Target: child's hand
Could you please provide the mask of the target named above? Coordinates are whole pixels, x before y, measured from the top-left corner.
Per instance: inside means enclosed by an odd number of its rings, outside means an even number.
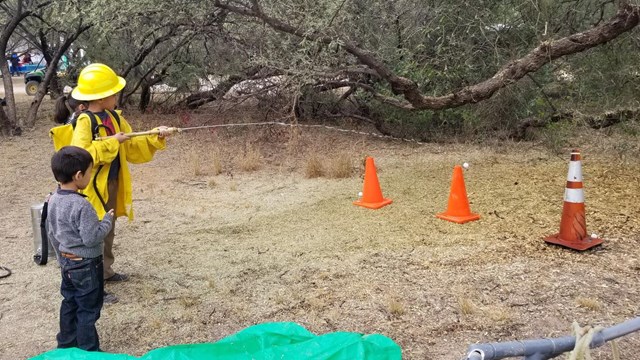
[[[123,143],[124,141],[129,140],[129,137],[124,134],[126,133],[123,132],[121,132],[114,135],[112,136],[115,138],[120,142],[118,143]]]
[[[169,127],[165,126],[161,126],[157,128],[159,131],[158,137],[162,139],[172,134],[172,132]]]
[[[110,209],[108,212],[108,214],[112,217],[114,217],[115,212],[114,209]]]

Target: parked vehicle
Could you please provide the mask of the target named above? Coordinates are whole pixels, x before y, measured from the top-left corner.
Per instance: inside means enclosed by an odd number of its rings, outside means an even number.
[[[33,96],[35,95],[38,89],[40,83],[43,81],[46,69],[47,68],[43,68],[38,70],[30,71],[24,75],[25,86],[25,90],[28,95]]]
[[[34,96],[36,93],[40,84],[44,79],[47,67],[44,64],[44,58],[36,64],[27,66],[33,67],[33,70],[28,72],[24,74],[25,90],[27,95]],[[57,77],[63,77],[66,73],[68,65],[65,58],[61,63],[58,68]]]

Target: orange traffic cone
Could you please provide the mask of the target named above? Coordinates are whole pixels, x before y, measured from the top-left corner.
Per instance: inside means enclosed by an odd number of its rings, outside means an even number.
[[[383,198],[382,192],[379,183],[373,158],[367,156],[365,166],[365,173],[363,190],[361,199],[360,199],[353,204],[372,209],[378,209],[391,203],[392,203],[392,200]]]
[[[604,241],[594,236],[587,236],[583,186],[581,166],[581,156],[579,150],[572,150],[564,197],[564,202],[559,233],[545,238],[546,242],[563,246],[573,249],[582,251],[600,244]]]
[[[435,216],[441,219],[454,222],[460,224],[480,219],[480,215],[471,212],[467,196],[463,175],[463,171],[461,165],[456,165],[454,168],[447,210],[443,213],[440,213]]]

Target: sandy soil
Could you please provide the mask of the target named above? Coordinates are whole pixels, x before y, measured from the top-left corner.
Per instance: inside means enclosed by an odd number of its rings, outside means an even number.
[[[588,229],[607,240],[601,248],[581,253],[546,245],[541,239],[558,231],[569,154],[555,155],[531,143],[484,147],[464,145],[412,145],[320,130],[305,130],[292,141],[287,130],[244,130],[187,133],[174,137],[152,163],[133,166],[135,221],[118,220],[116,232],[116,269],[131,274],[131,282],[107,287],[120,298],[120,303],[105,307],[98,328],[104,350],[140,355],[153,348],[175,344],[214,341],[258,322],[294,321],[319,334],[336,331],[384,334],[400,344],[406,359],[461,359],[470,343],[568,335],[572,324],[609,326],[639,315],[640,246],[640,198],[637,160],[622,159],[594,146],[606,140],[605,134],[578,145],[583,149]],[[40,267],[34,264],[29,209],[55,187],[48,165],[53,150],[47,135],[48,124],[43,119],[33,131],[13,139],[0,139],[0,265],[13,269],[12,276],[0,280],[0,359],[23,359],[54,348],[59,300],[59,271],[54,263]],[[472,167],[464,173],[472,209],[482,215],[482,220],[460,226],[434,218],[446,207],[452,166],[468,160]],[[375,212],[352,205],[362,187],[362,158],[374,155],[384,195],[394,200],[393,204]],[[305,178],[303,168],[313,153],[328,163],[345,153],[353,161],[355,175],[345,179]],[[133,122],[138,130],[154,123],[181,124],[175,116],[152,115]],[[640,333],[619,341],[623,358],[631,359],[640,345]],[[254,172],[241,171],[242,161],[253,149],[261,153],[261,168]],[[597,359],[611,359],[609,347],[592,351]],[[201,123],[212,119],[212,115],[202,114]]]
[[[25,99],[27,98],[25,91],[24,75],[23,77],[22,75],[17,77],[12,77],[12,80],[14,88],[14,94],[18,97]],[[0,85],[0,97],[4,97],[4,87]]]

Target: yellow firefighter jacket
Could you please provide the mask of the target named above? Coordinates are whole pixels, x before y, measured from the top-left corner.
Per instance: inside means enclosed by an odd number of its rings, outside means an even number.
[[[89,185],[82,192],[95,209],[101,220],[108,209],[105,210],[103,203],[107,202],[109,197],[108,190],[108,176],[111,163],[119,153],[120,168],[118,176],[118,189],[115,216],[128,216],[129,220],[133,220],[132,195],[132,185],[131,176],[128,166],[128,162],[136,164],[151,161],[156,151],[164,149],[166,144],[165,139],[161,139],[156,135],[133,137],[121,144],[114,138],[103,140],[93,140],[92,135],[90,116],[84,113],[78,117],[70,145],[85,148],[92,156],[94,161],[92,177]],[[122,115],[120,110],[116,110],[120,118],[120,124],[112,116],[112,122],[116,132],[132,133],[130,125]],[[99,127],[99,136],[107,136],[105,128]],[[96,116],[98,125],[102,124],[100,117]]]

